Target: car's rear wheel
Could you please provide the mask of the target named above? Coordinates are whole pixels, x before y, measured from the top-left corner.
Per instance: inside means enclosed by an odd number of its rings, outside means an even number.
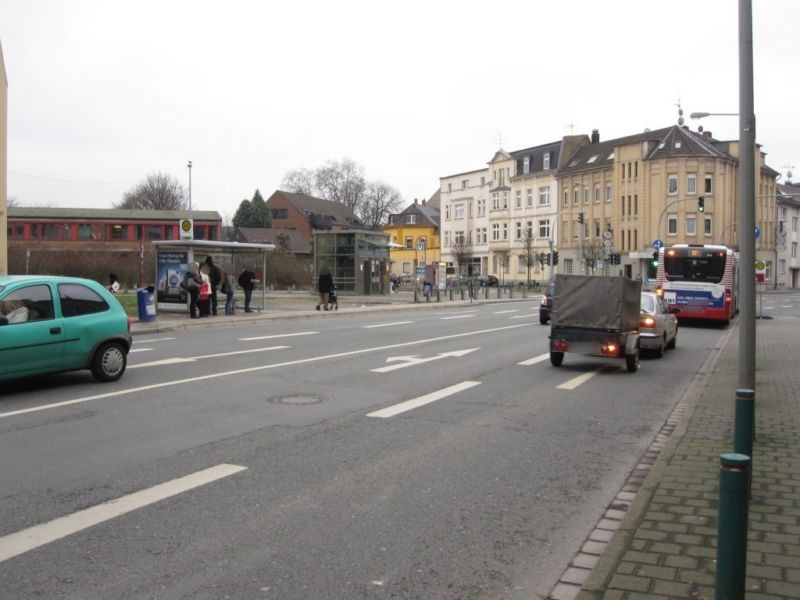
[[[663,357],[665,352],[666,346],[666,332],[663,337],[661,339],[660,343],[658,347],[655,351],[655,356],[659,358]]]
[[[670,342],[665,346],[669,349],[672,349],[676,348],[678,330],[676,326],[675,334]]]
[[[564,352],[554,352],[550,351],[550,361],[552,365],[558,367],[562,365],[564,358]]]
[[[96,352],[93,358],[91,369],[92,373],[97,380],[105,382],[116,381],[122,376],[126,368],[127,362],[127,356],[124,346],[119,342],[108,342],[100,347]]]

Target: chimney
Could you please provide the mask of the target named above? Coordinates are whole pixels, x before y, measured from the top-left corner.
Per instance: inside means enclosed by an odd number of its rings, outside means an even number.
[[[422,201],[422,205],[425,206],[426,204],[426,199],[423,199]]]
[[[418,204],[418,200],[416,197],[414,200],[414,204],[416,205]]]
[[[712,138],[712,132],[710,131],[704,130],[703,133],[703,137],[708,138]]]
[[[599,130],[597,129],[593,129],[591,135],[591,144],[595,144],[599,143]]]

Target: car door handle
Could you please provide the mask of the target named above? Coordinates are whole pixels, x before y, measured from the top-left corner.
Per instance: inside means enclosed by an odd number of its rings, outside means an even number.
[[[53,335],[57,335],[61,333],[62,331],[60,327],[53,327],[50,329],[50,333]]]

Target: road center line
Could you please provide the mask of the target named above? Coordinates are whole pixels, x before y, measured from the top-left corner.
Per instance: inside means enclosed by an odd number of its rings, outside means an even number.
[[[456,319],[471,318],[477,315],[473,314],[462,314],[464,315],[459,315],[444,317],[441,318],[441,320],[451,320]]]
[[[284,349],[290,348],[290,346],[275,346],[271,347],[267,347],[235,351],[190,357],[175,357],[166,359],[128,366],[129,369],[147,367],[186,363],[209,358],[215,358],[268,351]]]
[[[604,370],[607,366],[603,366],[590,372],[585,373],[566,382],[558,386],[557,385],[557,389],[568,390],[572,390],[576,388]]]
[[[8,412],[0,413],[0,418],[4,418],[82,403],[121,396],[188,383],[268,370],[317,362],[333,359],[413,346],[466,337],[472,337],[483,334],[515,329],[530,326],[527,324],[516,324],[503,326],[405,342],[317,356],[289,361],[202,375],[109,392],[105,393]]]
[[[121,515],[245,470],[248,467],[226,464],[221,464],[112,500],[77,512],[15,533],[0,537],[0,563],[29,551]]]
[[[413,321],[403,321],[399,322],[388,323],[369,325],[363,326],[363,328],[376,328],[394,326],[400,325],[413,324]]]
[[[388,418],[414,409],[428,404],[438,400],[481,384],[481,382],[473,381],[466,381],[453,385],[417,398],[402,402],[398,404],[367,414],[366,417]]]
[[[279,334],[264,336],[251,337],[239,338],[239,341],[251,341],[267,339],[272,339],[288,337],[302,336],[311,335],[315,335],[320,332],[314,331],[309,331],[307,332],[299,332],[295,333]]]
[[[528,366],[547,360],[549,357],[549,353],[547,353],[516,363],[519,365]]]
[[[508,310],[496,311],[495,310],[493,314],[499,315],[504,314],[513,313],[518,312],[518,309],[511,309],[513,310]]]

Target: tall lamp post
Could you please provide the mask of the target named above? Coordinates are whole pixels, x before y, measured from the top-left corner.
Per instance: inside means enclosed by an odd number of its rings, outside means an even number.
[[[189,202],[190,218],[192,211],[192,180],[191,178],[192,162],[188,160],[187,167],[189,171],[189,175],[188,196]]]
[[[738,389],[755,390],[755,354],[756,350],[755,309],[756,300],[755,287],[755,152],[756,127],[753,94],[753,53],[752,30],[752,0],[738,0],[739,33],[739,113],[691,113],[690,117],[696,119],[708,116],[739,116],[739,171],[738,175],[740,223],[739,235],[740,267],[740,301]]]

